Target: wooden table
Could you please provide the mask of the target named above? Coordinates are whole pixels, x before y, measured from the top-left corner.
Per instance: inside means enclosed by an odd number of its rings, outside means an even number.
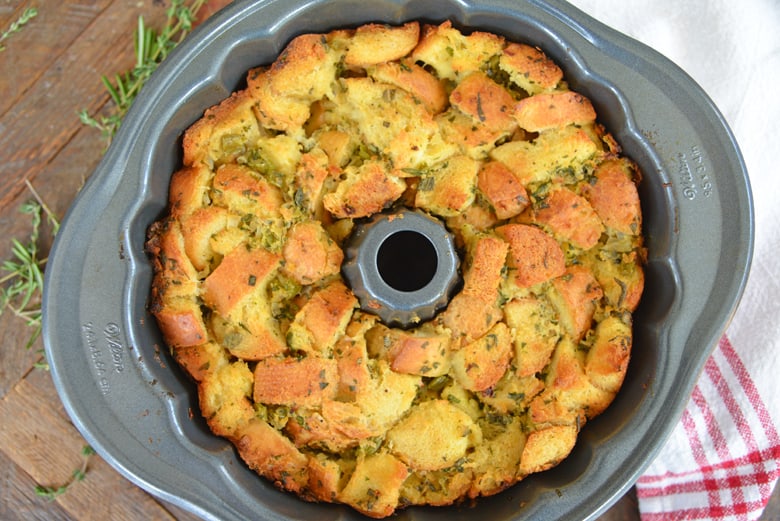
[[[106,146],[98,131],[82,125],[77,114],[82,109],[95,116],[110,105],[99,76],[127,71],[133,65],[132,33],[141,14],[150,25],[159,27],[165,16],[165,4],[160,0],[1,0],[0,5],[0,29],[6,29],[27,7],[36,6],[40,14],[5,42],[7,49],[0,53],[0,239],[0,260],[10,258],[12,236],[26,242],[32,228],[28,217],[19,212],[20,205],[33,198],[27,181],[60,219],[100,159]],[[0,356],[0,520],[114,519],[141,520],[175,519],[194,520],[196,516],[158,500],[125,479],[99,457],[91,455],[85,479],[74,484],[53,502],[35,495],[35,485],[56,487],[68,481],[73,471],[82,465],[81,448],[86,444],[65,413],[48,372],[34,366],[43,359],[40,338],[31,349],[24,349],[31,330],[9,312],[0,316],[1,345]],[[639,520],[635,495],[633,490],[600,519],[604,521]],[[212,0],[200,14],[207,17],[228,0]],[[51,244],[51,231],[44,227],[42,238],[44,253]],[[768,510],[766,519],[775,518]]]

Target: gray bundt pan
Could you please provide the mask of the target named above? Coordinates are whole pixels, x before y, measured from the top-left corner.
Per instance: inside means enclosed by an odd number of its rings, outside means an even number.
[[[147,227],[164,212],[170,175],[180,163],[181,133],[209,107],[239,88],[249,68],[272,61],[291,38],[303,32],[318,32],[370,22],[400,23],[414,19],[437,23],[450,18],[458,28],[492,31],[513,40],[537,45],[561,65],[572,88],[590,97],[603,123],[645,173],[640,189],[649,252],[646,291],[635,320],[635,345],[625,384],[610,409],[585,427],[571,456],[555,469],[530,477],[498,496],[478,500],[475,505],[404,509],[395,518],[411,520],[559,520],[594,519],[624,494],[652,460],[678,420],[702,366],[732,316],[742,292],[751,259],[753,240],[752,204],[747,173],[735,140],[715,105],[686,74],[658,53],[600,24],[563,1],[367,0],[238,0],[203,24],[173,53],[145,87],[104,158],[72,206],[59,233],[46,272],[44,300],[44,341],[56,388],[75,425],[100,455],[130,480],[155,495],[209,519],[344,520],[362,517],[344,506],[308,504],[278,490],[246,468],[227,441],[213,436],[199,416],[195,387],[173,363],[146,308],[152,272],[143,248]]]

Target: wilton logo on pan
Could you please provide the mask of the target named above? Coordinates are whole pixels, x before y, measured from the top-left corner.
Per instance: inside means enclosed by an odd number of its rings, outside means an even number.
[[[108,395],[112,389],[108,377],[112,366],[115,373],[122,373],[125,368],[124,361],[123,344],[120,337],[122,329],[115,323],[111,322],[107,324],[103,330],[105,342],[105,349],[108,353],[110,360],[106,359],[104,351],[98,343],[98,335],[92,322],[88,322],[82,325],[82,333],[93,367],[98,378],[97,383],[102,395]]]

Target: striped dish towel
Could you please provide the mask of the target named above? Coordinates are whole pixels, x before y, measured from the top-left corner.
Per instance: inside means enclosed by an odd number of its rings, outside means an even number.
[[[778,404],[766,401],[759,389],[763,378],[750,370],[751,360],[744,360],[725,335],[710,359],[706,362],[703,373],[677,428],[659,456],[637,483],[638,498],[643,521],[692,520],[747,520],[759,518],[780,475],[780,438],[770,407]],[[763,375],[771,379],[763,386],[769,391],[773,385],[777,390],[775,367]]]
[[[732,128],[745,158],[754,195],[756,231],[753,265],[744,295],[731,324],[704,367],[680,421],[664,447],[636,484],[642,521],[707,520],[759,520],[780,474],[780,254],[780,199],[780,168],[776,159],[780,149],[780,98],[776,93],[780,80],[780,3],[775,0],[653,0],[569,0],[572,4],[600,21],[658,50],[692,76],[712,98]]]

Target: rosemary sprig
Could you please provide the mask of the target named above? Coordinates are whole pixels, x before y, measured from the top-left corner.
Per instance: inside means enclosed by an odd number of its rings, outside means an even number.
[[[9,27],[0,34],[0,52],[4,51],[7,48],[2,43],[12,35],[19,32],[25,25],[38,15],[38,10],[34,7],[30,7],[25,9],[18,19],[11,23]]]
[[[185,5],[184,0],[173,0],[166,12],[167,19],[165,25],[159,33],[145,24],[144,18],[140,15],[134,35],[135,66],[127,72],[115,75],[113,80],[104,75],[101,79],[114,105],[108,116],[92,117],[84,108],[78,113],[82,124],[98,129],[109,143],[118,130],[125,115],[143,86],[157,68],[167,57],[172,50],[190,33],[198,11],[206,0],[193,0],[190,5]]]
[[[32,228],[29,238],[25,244],[15,238],[11,238],[12,250],[12,258],[3,262],[0,269],[5,275],[0,278],[0,314],[7,310],[23,320],[33,330],[25,346],[28,350],[40,335],[42,327],[40,297],[43,287],[43,270],[48,257],[41,258],[39,248],[40,229],[44,213],[51,227],[53,236],[58,232],[59,222],[28,181],[25,181],[36,199],[24,203],[20,208],[21,212],[31,216]]]
[[[80,466],[73,471],[70,478],[62,485],[55,487],[45,486],[39,485],[35,487],[35,494],[48,500],[53,501],[58,497],[66,493],[71,486],[76,483],[85,479],[90,457],[95,454],[94,449],[88,445],[82,446],[81,454],[83,458]]]

